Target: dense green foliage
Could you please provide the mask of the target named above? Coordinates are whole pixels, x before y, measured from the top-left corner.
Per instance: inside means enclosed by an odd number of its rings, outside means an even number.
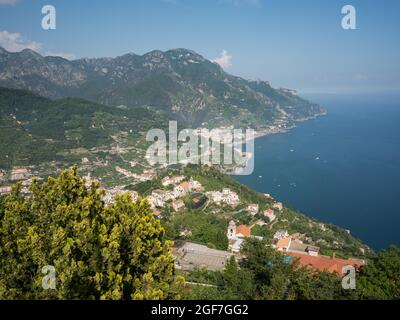
[[[2,219],[4,214],[5,208],[4,204],[5,200],[5,197],[4,197],[0,195],[0,220]]]
[[[129,109],[110,107],[94,103],[81,99],[68,98],[54,101],[35,95],[26,91],[10,89],[0,87],[0,151],[0,168],[8,168],[14,165],[32,165],[55,160],[80,160],[79,156],[73,157],[69,152],[76,148],[88,149],[105,146],[108,151],[114,142],[113,136],[117,136],[122,132],[130,133],[130,137],[133,141],[137,141],[143,137],[143,133],[152,128],[164,123],[163,118],[152,112],[138,107]]]
[[[360,273],[358,283],[359,284],[358,291],[360,298],[365,299],[400,299],[400,248],[393,246],[389,248],[379,253],[379,254],[369,261],[368,265],[363,268]]]
[[[171,253],[171,242],[163,240],[164,230],[159,221],[152,216],[148,202],[140,200],[135,204],[129,194],[118,196],[116,203],[106,207],[102,199],[103,193],[94,182],[90,188],[85,188],[85,181],[81,179],[75,168],[64,172],[57,178],[50,178],[41,184],[34,180],[30,188],[32,195],[24,198],[20,195],[18,185],[12,194],[5,199],[4,214],[0,222],[0,299],[165,299],[178,297],[177,290],[179,283],[174,270],[174,259]],[[43,290],[42,285],[43,275],[41,271],[47,265],[54,266],[56,273],[56,290]]]
[[[212,215],[206,215],[193,211],[186,211],[185,213],[176,215],[171,221],[164,224],[166,229],[166,236],[170,239],[178,239],[180,230],[184,230],[186,229],[191,230],[192,234],[189,238],[189,240],[205,244],[210,247],[225,250],[228,248],[228,240],[226,236],[226,222],[225,220]]]

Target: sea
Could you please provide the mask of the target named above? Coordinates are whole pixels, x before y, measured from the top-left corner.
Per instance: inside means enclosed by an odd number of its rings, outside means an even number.
[[[327,111],[327,115],[311,120],[298,123],[296,128],[284,133],[257,138],[255,144],[255,169],[251,175],[234,177],[240,182],[260,192],[267,193],[292,208],[326,223],[333,223],[351,231],[351,234],[377,251],[394,244],[400,247],[400,95],[391,94],[333,95],[319,95],[305,95],[308,100],[321,104]]]

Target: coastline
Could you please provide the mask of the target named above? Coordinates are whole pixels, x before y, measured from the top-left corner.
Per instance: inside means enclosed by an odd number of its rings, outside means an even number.
[[[323,116],[325,116],[329,113],[325,110],[323,112],[315,114],[316,115],[295,120],[293,125],[283,128],[277,128],[272,131],[270,129],[266,130],[255,131],[254,138],[255,139],[247,138],[245,140],[246,143],[253,140],[254,144],[258,138],[280,134],[284,134],[297,127],[296,122],[303,122],[316,119]],[[247,158],[245,165],[234,165],[227,168],[222,167],[221,173],[222,172],[230,175],[237,176],[243,168],[248,166],[249,161],[254,160],[254,154],[246,150]],[[237,152],[242,152],[243,148],[243,143],[233,146]],[[250,186],[245,185],[249,188]]]
[[[324,111],[324,112],[319,113],[312,116],[294,120],[294,124],[288,127],[282,128],[278,128],[271,131],[270,129],[263,130],[257,131],[255,132],[254,139],[255,140],[259,138],[276,134],[286,133],[293,129],[297,127],[296,123],[303,122],[316,119],[320,117],[328,115],[328,111]]]

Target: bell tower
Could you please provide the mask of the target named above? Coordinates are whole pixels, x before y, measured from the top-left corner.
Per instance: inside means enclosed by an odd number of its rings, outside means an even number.
[[[236,225],[234,221],[233,220],[231,221],[230,222],[228,226],[227,235],[228,239],[232,239],[236,238]]]

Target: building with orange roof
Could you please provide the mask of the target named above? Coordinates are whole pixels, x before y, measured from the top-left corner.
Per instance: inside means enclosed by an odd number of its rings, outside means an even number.
[[[306,268],[322,271],[327,271],[332,273],[336,272],[339,276],[343,277],[345,275],[343,271],[345,266],[354,266],[355,268],[359,268],[365,264],[364,261],[356,259],[342,259],[336,258],[334,253],[333,258],[324,256],[313,256],[306,254],[296,253],[292,252],[288,252],[287,255],[291,256],[291,257],[299,259],[299,263],[301,267],[308,267]]]
[[[289,249],[292,241],[290,237],[286,238],[280,239],[276,242],[275,246],[278,251],[282,251],[287,252]]]
[[[180,184],[179,186],[183,188],[186,192],[188,192],[190,188],[190,186],[189,182],[185,181],[181,183]]]
[[[181,183],[177,186],[175,186],[174,190],[178,195],[178,197],[181,197],[187,195],[190,191],[190,187],[189,182],[186,181]]]
[[[237,227],[236,228],[236,236],[239,237],[245,238],[250,237],[251,233],[251,230],[249,226],[245,225],[241,225]]]
[[[229,246],[228,247],[231,252],[238,253],[240,252],[244,239],[250,237],[251,233],[251,228],[248,226],[244,225],[236,226],[235,222],[234,221],[230,221],[229,226],[228,224],[227,237],[229,242]]]

